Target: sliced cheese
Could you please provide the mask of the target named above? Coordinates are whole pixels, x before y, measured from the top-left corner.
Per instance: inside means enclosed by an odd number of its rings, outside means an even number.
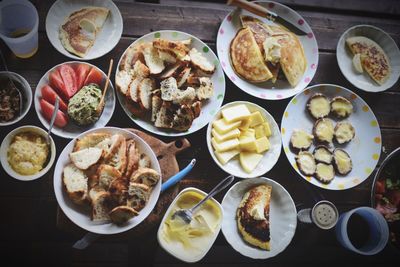
[[[257,138],[255,142],[256,148],[256,152],[258,153],[262,153],[270,149],[270,143],[267,137],[265,137],[265,136],[258,139]]]
[[[243,151],[256,151],[257,147],[256,145],[256,141],[255,137],[249,136],[241,136],[239,139],[240,145],[240,149]]]
[[[270,137],[272,134],[270,126],[268,122],[264,122],[262,125],[264,126],[265,133],[267,137]]]
[[[212,144],[214,148],[217,152],[222,152],[230,150],[235,149],[239,146],[239,139],[236,138],[232,139],[219,143],[217,142],[215,138],[212,138]]]
[[[216,157],[217,157],[221,164],[225,165],[228,162],[233,158],[240,153],[240,150],[238,149],[233,149],[223,152],[215,152]]]
[[[247,118],[242,120],[242,122],[240,126],[239,127],[240,130],[245,130],[249,129],[251,122],[251,118],[249,117]]]
[[[250,115],[251,122],[250,127],[253,127],[261,124],[265,121],[263,117],[259,111],[258,111],[251,113],[251,117]]]
[[[256,153],[252,152],[241,152],[239,157],[241,165],[246,172],[251,173],[256,167],[259,163],[263,157],[263,155],[261,154]]]
[[[213,126],[218,133],[222,135],[238,127],[242,123],[239,121],[231,123],[227,123],[224,119],[220,119],[218,120],[213,122]]]
[[[244,136],[255,137],[255,130],[251,128],[248,129],[244,131],[241,131],[241,136]]]
[[[245,104],[240,104],[238,105],[237,105],[225,108],[221,111],[223,117],[226,122],[229,123],[239,121],[241,121],[250,117],[251,114],[249,110]]]
[[[214,129],[212,131],[212,136],[217,140],[215,141],[219,142],[219,143],[230,139],[239,137],[241,133],[239,130],[239,129],[236,128],[226,133],[221,135]]]
[[[262,137],[266,136],[266,133],[263,125],[259,125],[254,128],[255,130],[255,136],[257,139]]]

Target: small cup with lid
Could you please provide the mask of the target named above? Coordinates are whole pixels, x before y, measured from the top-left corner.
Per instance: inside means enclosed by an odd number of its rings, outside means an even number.
[[[337,222],[339,217],[339,213],[336,207],[333,203],[326,200],[321,200],[315,204],[312,208],[307,208],[303,209],[298,212],[297,216],[300,222],[307,223],[315,225],[321,229],[325,230],[329,230],[335,226]]]

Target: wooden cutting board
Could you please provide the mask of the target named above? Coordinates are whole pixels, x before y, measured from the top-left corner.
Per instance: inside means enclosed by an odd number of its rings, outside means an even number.
[[[179,172],[179,166],[175,156],[191,146],[190,142],[185,138],[181,138],[169,143],[165,143],[155,137],[136,129],[129,128],[128,130],[134,133],[144,140],[153,150],[159,162],[162,173],[162,178],[163,182],[167,181],[170,177]],[[180,187],[174,186],[161,193],[157,203],[151,214],[141,223],[133,229],[128,232],[130,236],[140,236],[145,234],[160,222],[166,210],[178,193]],[[57,228],[69,232],[80,234],[82,234],[83,230],[74,224],[62,211],[58,205],[57,218]]]

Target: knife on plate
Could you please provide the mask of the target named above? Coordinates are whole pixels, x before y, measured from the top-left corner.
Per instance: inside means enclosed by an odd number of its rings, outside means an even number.
[[[297,35],[307,35],[307,33],[290,22],[281,17],[275,13],[258,4],[244,0],[228,0],[226,5],[235,6],[244,9],[252,13],[265,18],[273,22],[280,24],[289,30]]]

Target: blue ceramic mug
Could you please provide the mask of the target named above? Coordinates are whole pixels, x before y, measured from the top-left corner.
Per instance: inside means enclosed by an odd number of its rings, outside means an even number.
[[[387,243],[389,236],[389,231],[387,223],[384,217],[375,209],[368,207],[360,207],[342,214],[337,222],[335,230],[336,232],[336,236],[341,245],[350,250],[363,255],[373,255],[378,253],[383,250]],[[362,245],[356,247],[354,243],[350,239],[350,234],[348,227],[350,219],[354,220],[354,217],[358,217],[358,221],[359,225],[354,225],[353,228],[359,228],[355,230],[363,229],[368,232],[360,233],[365,239]],[[365,224],[365,228],[362,228],[363,224]]]

